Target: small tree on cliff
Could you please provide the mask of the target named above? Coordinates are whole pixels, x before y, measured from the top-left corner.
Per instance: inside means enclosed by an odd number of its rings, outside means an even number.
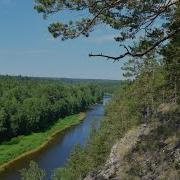
[[[43,170],[39,168],[37,163],[33,161],[31,161],[29,165],[29,169],[25,169],[25,168],[20,171],[21,175],[21,179],[24,180],[45,180],[46,178],[46,174]]]

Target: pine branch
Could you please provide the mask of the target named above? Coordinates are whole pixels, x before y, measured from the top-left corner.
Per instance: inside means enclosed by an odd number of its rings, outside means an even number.
[[[158,41],[153,45],[146,50],[141,52],[130,52],[128,48],[126,46],[122,46],[126,49],[127,52],[118,56],[114,57],[116,56],[112,56],[101,54],[103,53],[99,54],[89,54],[89,57],[101,57],[114,60],[115,61],[120,61],[118,60],[122,59],[127,56],[136,57],[142,57],[150,52],[165,41],[169,39],[175,35],[176,33],[180,32],[180,27],[168,35]]]

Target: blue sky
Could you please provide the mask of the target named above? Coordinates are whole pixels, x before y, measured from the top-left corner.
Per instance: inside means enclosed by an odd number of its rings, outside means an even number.
[[[92,52],[96,53],[100,52],[113,55],[117,55],[120,53],[118,45],[113,40],[113,38],[116,34],[107,27],[98,27],[95,32],[93,32],[89,38],[85,38],[81,37],[75,40],[70,40],[62,42],[58,39],[54,40],[49,33],[47,29],[49,23],[59,18],[55,17],[52,17],[47,20],[43,20],[42,16],[33,9],[33,0],[0,0],[0,74],[22,75],[29,76],[61,77],[77,78],[114,79],[122,79],[122,69],[121,71],[122,62],[113,63],[104,59],[98,58],[89,58],[88,53]],[[60,17],[60,19],[66,21],[70,16],[76,17],[76,14],[65,14]]]

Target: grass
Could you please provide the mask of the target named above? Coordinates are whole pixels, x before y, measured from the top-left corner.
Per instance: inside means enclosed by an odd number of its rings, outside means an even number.
[[[37,152],[46,147],[50,141],[54,139],[56,135],[57,135],[66,129],[81,122],[85,117],[85,113],[81,113],[79,114],[73,115],[63,118],[65,119],[60,119],[48,130],[46,132],[34,133],[30,135],[24,136],[19,136],[12,139],[11,140],[0,145],[0,171],[2,171],[13,163],[22,158],[29,155]]]

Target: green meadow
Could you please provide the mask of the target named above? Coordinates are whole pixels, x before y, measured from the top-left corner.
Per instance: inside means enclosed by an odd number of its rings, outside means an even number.
[[[0,170],[2,169],[4,165],[8,166],[8,163],[15,161],[21,157],[27,156],[33,153],[37,152],[46,146],[50,141],[54,139],[55,136],[64,130],[68,128],[81,122],[85,117],[85,113],[81,113],[74,115],[68,116],[63,119],[59,119],[51,128],[44,132],[37,133],[33,133],[29,135],[25,136],[19,136],[11,139],[11,140],[0,145]]]

